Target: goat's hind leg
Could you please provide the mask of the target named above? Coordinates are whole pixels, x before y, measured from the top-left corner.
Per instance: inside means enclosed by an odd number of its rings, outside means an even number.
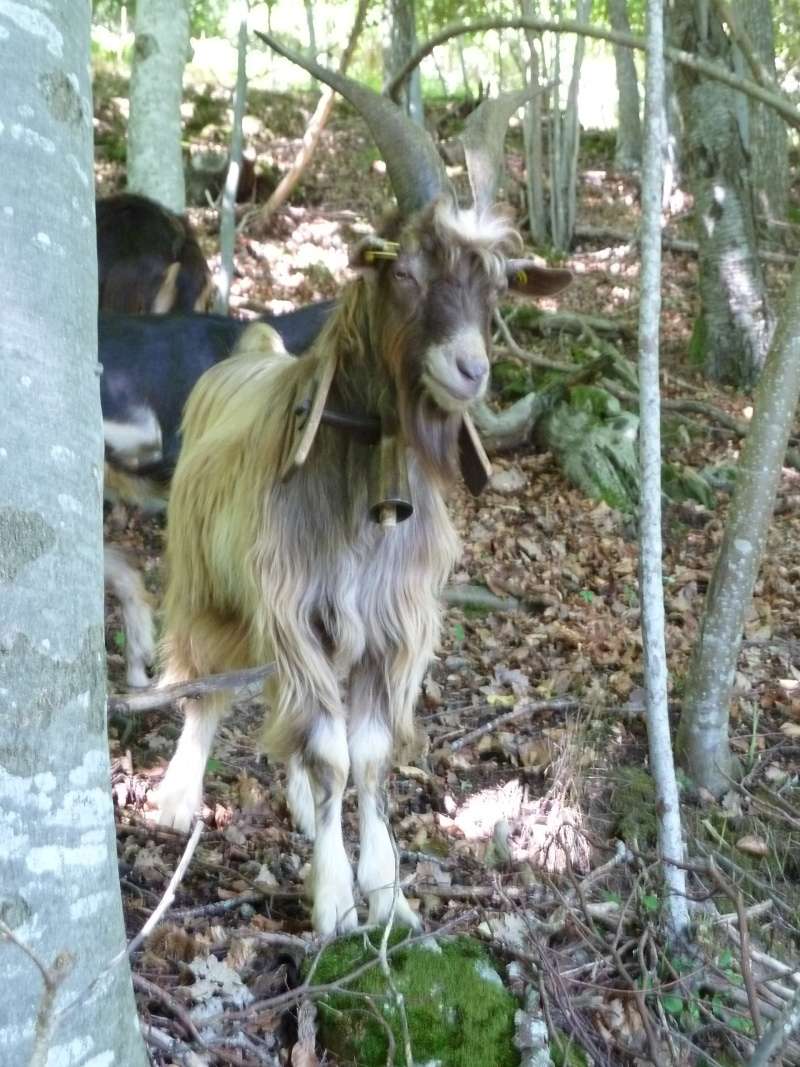
[[[394,907],[394,918],[398,922],[416,929],[420,926],[417,916],[410,907],[397,883],[396,854],[392,844],[386,809],[385,785],[391,761],[392,742],[388,729],[378,718],[368,714],[355,721],[349,737],[349,749],[354,779],[358,792],[360,839],[360,854],[358,868],[358,883],[369,902],[368,924],[382,925],[387,922]]]
[[[185,721],[176,751],[158,790],[156,800],[159,808],[158,823],[184,832],[188,831],[195,815],[202,810],[203,780],[205,769],[218,725],[227,711],[228,701],[224,694],[215,694],[204,698],[188,699],[184,702]]]

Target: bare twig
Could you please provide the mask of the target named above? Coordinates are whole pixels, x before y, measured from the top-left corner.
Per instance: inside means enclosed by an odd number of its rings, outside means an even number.
[[[151,999],[158,1002],[174,1016],[183,1028],[188,1038],[202,1047],[206,1046],[195,1024],[186,1008],[165,989],[140,975],[134,973],[132,977],[134,988]]]
[[[798,989],[792,1000],[782,1012],[773,1021],[764,1033],[749,1062],[748,1067],[766,1067],[772,1058],[780,1052],[800,1025],[800,989]]]
[[[235,671],[225,672],[193,680],[189,682],[159,687],[152,687],[128,693],[112,695],[107,698],[107,713],[127,713],[148,711],[163,707],[180,699],[201,697],[213,692],[248,688],[261,683],[275,672],[276,666],[273,662],[261,666]]]
[[[174,873],[159,903],[143,926],[130,942],[127,948],[127,956],[132,956],[154,929],[174,900],[176,891],[190,863],[204,828],[202,820],[198,819]]]
[[[12,943],[29,958],[41,975],[44,987],[37,1012],[34,1030],[34,1042],[28,1067],[44,1067],[49,1057],[49,1051],[58,1013],[53,1010],[55,998],[61,985],[69,973],[75,960],[66,950],[57,954],[51,967],[47,966],[29,946],[15,935],[13,931],[4,921],[0,919],[0,937]]]
[[[565,711],[575,710],[579,705],[578,701],[566,698],[541,701],[533,701],[523,700],[515,708],[498,716],[489,722],[469,732],[449,746],[451,751],[457,751],[470,744],[486,734],[490,733],[511,721],[546,710]]]

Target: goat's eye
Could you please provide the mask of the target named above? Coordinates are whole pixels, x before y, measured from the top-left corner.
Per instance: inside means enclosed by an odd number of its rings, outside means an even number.
[[[415,280],[412,274],[408,271],[400,267],[394,267],[392,274],[394,280],[402,284],[414,283]]]

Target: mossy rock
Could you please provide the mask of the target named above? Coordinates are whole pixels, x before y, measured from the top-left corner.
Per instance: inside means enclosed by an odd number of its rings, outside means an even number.
[[[428,940],[395,950],[389,958],[392,980],[403,998],[415,1063],[431,1067],[517,1067],[521,1059],[513,1043],[516,1000],[505,987],[484,947],[469,937],[460,937],[440,941]],[[378,964],[343,989],[318,1000],[320,1039],[343,1067],[385,1067],[388,1044],[386,1028],[374,1017],[377,1010],[392,1030],[398,1051],[404,1048],[399,1010]],[[362,933],[334,942],[323,954],[313,976],[314,985],[337,981],[376,956],[379,933]],[[409,936],[400,931],[393,933],[390,944],[397,945]]]
[[[611,809],[616,818],[615,831],[616,835],[625,842],[631,844],[638,843],[637,848],[644,849],[653,847],[657,844],[658,829],[655,811],[656,805],[655,783],[651,775],[641,767],[620,767],[614,774],[610,802]]]

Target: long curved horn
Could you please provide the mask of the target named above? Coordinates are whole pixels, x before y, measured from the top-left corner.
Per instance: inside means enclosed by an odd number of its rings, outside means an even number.
[[[444,191],[451,188],[444,166],[432,140],[424,128],[415,123],[396,105],[388,99],[348,77],[320,65],[311,59],[290,49],[269,34],[255,31],[257,36],[276,52],[306,70],[315,78],[328,85],[347,99],[359,112],[367,124],[385,163],[401,214],[405,217],[428,204]]]
[[[480,213],[493,205],[497,189],[503,158],[503,147],[509,120],[515,111],[541,91],[538,87],[529,87],[521,90],[504,93],[495,98],[484,100],[467,118],[460,138],[464,147],[466,163],[475,208]]]

